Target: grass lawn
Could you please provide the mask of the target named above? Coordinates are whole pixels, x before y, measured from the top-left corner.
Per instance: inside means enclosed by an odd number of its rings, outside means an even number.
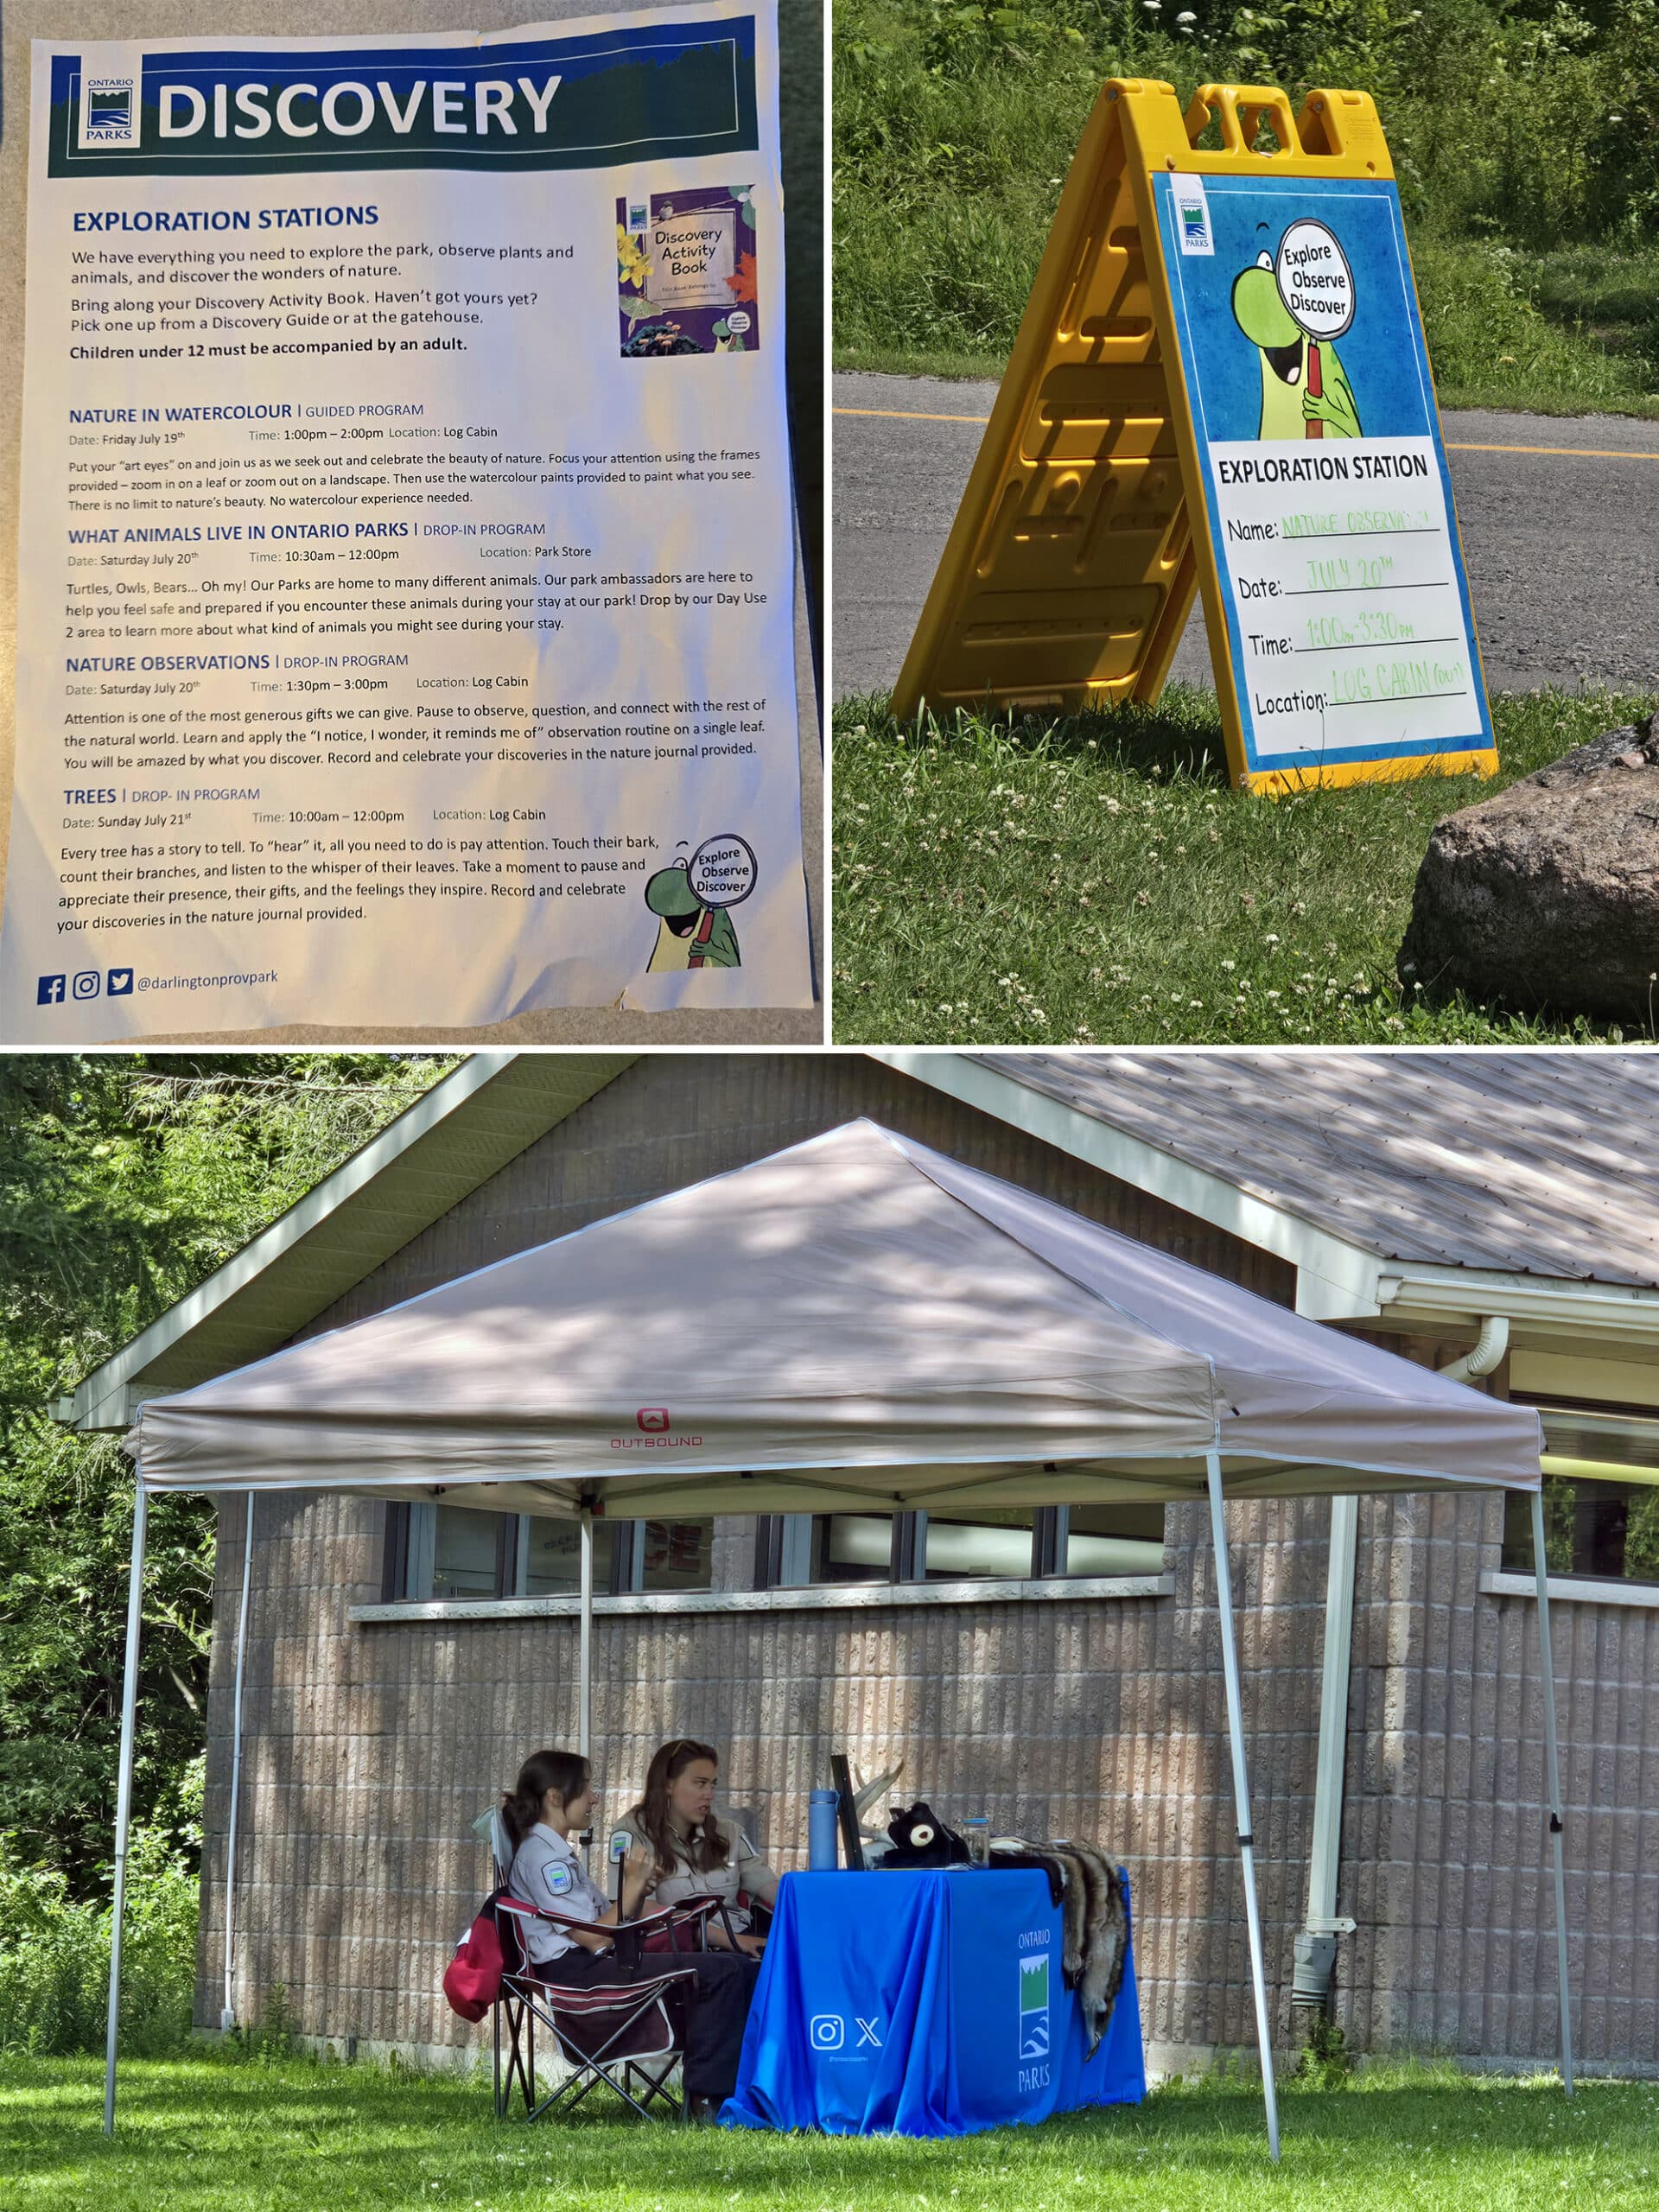
[[[844,701],[836,713],[833,987],[839,1043],[1246,1043],[1530,1044],[1628,1040],[1617,1027],[1538,1020],[1401,990],[1394,969],[1416,873],[1433,822],[1656,705],[1648,696],[1546,691],[1493,698],[1502,767],[1498,779],[1431,778],[1264,799],[1229,787],[1215,696],[1205,689],[1171,685],[1157,709],[1012,726],[973,718],[900,730],[879,697]]]
[[[1651,2207],[1659,2193],[1659,2085],[1588,2083],[1569,2105],[1553,2081],[1475,2081],[1433,2064],[1377,2071],[1337,2092],[1288,2087],[1282,2095],[1283,2166],[1275,2173],[1265,2158],[1259,2096],[1243,2082],[1163,2090],[1144,2105],[941,2144],[682,2130],[602,2117],[535,2127],[493,2122],[484,2086],[296,2061],[237,2064],[213,2057],[124,2065],[117,2138],[101,2136],[101,2061],[0,2058],[0,2204],[49,2212],[342,2212],[342,2208],[440,2206],[486,2212],[527,2205],[674,2212],[680,2207],[752,2208],[761,2212],[1046,2212],[1098,2204],[1135,2212],[1253,2212],[1255,2207],[1325,2212],[1529,2212]]]

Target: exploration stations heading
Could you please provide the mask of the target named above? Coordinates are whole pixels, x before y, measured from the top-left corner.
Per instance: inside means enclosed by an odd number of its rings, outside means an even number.
[[[376,205],[279,207],[249,209],[99,209],[74,211],[72,226],[75,232],[131,232],[265,230],[295,228],[375,226],[379,219]]]

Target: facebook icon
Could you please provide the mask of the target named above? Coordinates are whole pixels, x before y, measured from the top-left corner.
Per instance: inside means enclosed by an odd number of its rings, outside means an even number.
[[[67,979],[65,974],[41,976],[37,982],[37,1004],[41,1006],[60,1004],[64,1001],[67,991]]]

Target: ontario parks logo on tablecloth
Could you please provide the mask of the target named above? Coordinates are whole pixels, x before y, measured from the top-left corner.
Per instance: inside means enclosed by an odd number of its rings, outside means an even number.
[[[1020,1957],[1018,2003],[1018,2050],[1020,2061],[1045,2060],[1050,2052],[1049,1996],[1050,1980],[1050,1954],[1046,1948],[1038,1954]]]

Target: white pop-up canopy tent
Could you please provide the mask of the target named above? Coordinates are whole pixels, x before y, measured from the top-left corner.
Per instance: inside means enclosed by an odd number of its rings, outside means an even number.
[[[419,1499],[463,1484],[477,1505],[579,1518],[582,1530],[581,1746],[589,1735],[593,1516],[963,1509],[1208,1497],[1213,1529],[1224,1678],[1256,2021],[1272,2152],[1278,2133],[1224,1506],[1228,1498],[1503,1486],[1533,1493],[1565,2078],[1571,2088],[1559,1785],[1543,1554],[1538,1416],[1328,1328],[865,1121],[613,1217],[174,1397],[146,1402],[126,1443],[138,1470],[119,1787],[105,2126],[111,2125],[145,1498],[150,1491],[257,1491],[328,1487]]]

